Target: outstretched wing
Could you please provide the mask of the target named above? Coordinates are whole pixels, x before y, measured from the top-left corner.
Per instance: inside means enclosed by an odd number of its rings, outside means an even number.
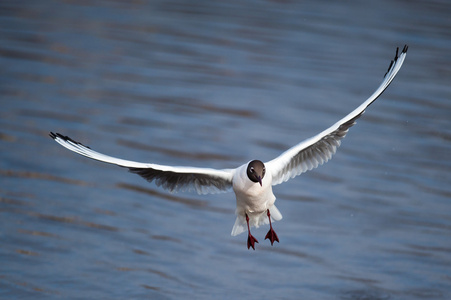
[[[232,180],[235,170],[231,169],[215,170],[217,169],[186,167],[176,167],[145,163],[136,162],[113,157],[95,151],[84,145],[58,133],[51,132],[50,135],[55,141],[64,147],[72,151],[89,158],[107,163],[114,164],[123,167],[128,168],[130,172],[138,174],[150,182],[155,181],[156,185],[164,188],[172,192],[175,191],[196,190],[199,194],[216,193],[229,190],[232,186]]]
[[[397,47],[395,58],[391,62],[383,81],[376,91],[361,105],[345,117],[324,131],[300,143],[289,149],[276,158],[266,163],[267,170],[271,171],[273,178],[273,185],[279,184],[327,162],[332,156],[340,145],[341,141],[346,135],[349,129],[364,112],[366,108],[376,100],[385,90],[390,84],[400,69],[405,59],[408,47],[406,44],[398,57],[398,49]]]

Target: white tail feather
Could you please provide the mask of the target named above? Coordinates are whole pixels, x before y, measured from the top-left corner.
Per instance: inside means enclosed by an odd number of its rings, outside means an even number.
[[[256,214],[249,214],[249,224],[251,228],[254,227],[259,228],[259,226],[269,224],[269,221],[265,210],[264,212]],[[235,223],[232,229],[231,235],[234,236],[241,234],[247,230],[247,223],[244,215],[238,214]],[[282,220],[282,216],[280,212],[274,204],[269,210],[271,215],[271,222]]]

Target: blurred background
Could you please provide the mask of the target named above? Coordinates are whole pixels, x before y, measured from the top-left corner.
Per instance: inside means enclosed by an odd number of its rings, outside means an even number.
[[[106,298],[111,299],[257,299],[451,299],[451,84],[451,4],[447,1],[150,1],[53,1],[1,1],[0,12],[0,299]],[[396,79],[350,131],[334,158],[323,166],[274,188],[278,207],[284,218],[273,225],[281,241],[272,247],[264,239],[267,227],[252,231],[259,241],[254,252],[246,249],[246,235],[229,236],[235,219],[234,193],[201,196],[191,193],[171,194],[118,167],[92,161],[64,149],[47,136],[50,131],[63,133],[103,153],[136,161],[215,168],[234,168],[254,158],[268,161],[290,147],[332,125],[362,103],[378,87],[397,48],[409,44],[408,56]]]

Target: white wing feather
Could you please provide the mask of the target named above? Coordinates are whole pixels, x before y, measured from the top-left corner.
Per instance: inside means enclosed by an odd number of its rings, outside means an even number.
[[[266,163],[267,170],[271,171],[273,178],[273,185],[279,184],[286,181],[307,171],[317,167],[328,161],[336,151],[349,129],[364,112],[366,108],[376,100],[390,84],[400,69],[405,59],[408,48],[406,44],[398,57],[398,48],[396,54],[390,65],[382,83],[377,89],[369,98],[353,111],[332,126],[320,133],[300,143],[289,149],[276,158]]]
[[[194,189],[200,194],[215,193],[227,191],[232,187],[232,180],[235,169],[227,169],[219,170],[207,168],[184,167],[178,166],[169,166],[131,161],[109,156],[95,151],[84,145],[58,133],[50,133],[50,136],[58,143],[64,147],[83,156],[96,160],[128,168],[132,172],[140,175],[150,182],[153,181],[158,185],[170,191],[181,191]]]

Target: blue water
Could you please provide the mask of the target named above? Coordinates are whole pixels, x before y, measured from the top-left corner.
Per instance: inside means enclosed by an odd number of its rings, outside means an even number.
[[[451,21],[451,5],[446,1],[381,1],[372,3],[324,1],[141,1],[1,1],[0,9],[0,298],[5,299],[316,299],[451,299]],[[396,79],[350,131],[333,160],[322,166],[273,189],[284,220],[273,224],[281,242],[271,246],[264,238],[267,227],[252,231],[260,242],[254,251],[246,249],[246,235],[231,237],[235,202],[233,193],[201,196],[190,193],[171,194],[118,167],[92,161],[65,150],[48,137],[48,131],[61,132],[101,152],[128,159],[162,164],[222,168],[232,168],[256,158],[267,162],[291,146],[333,124],[363,102],[380,83],[397,46],[410,45],[407,59]]]

